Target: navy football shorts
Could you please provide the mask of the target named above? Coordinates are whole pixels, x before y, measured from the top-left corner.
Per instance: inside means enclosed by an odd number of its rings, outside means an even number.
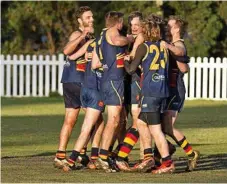
[[[101,84],[101,88],[103,100],[105,105],[119,106],[123,104],[124,96],[124,81],[122,80],[117,81],[109,80],[111,81],[106,81],[102,83]]]
[[[77,83],[76,82],[72,83],[63,83],[63,96],[65,104],[65,108],[72,108],[76,109],[81,107],[80,93],[81,91],[81,83]]]
[[[104,101],[103,103],[101,92],[95,89],[88,88],[84,87],[82,87],[81,92],[80,98],[81,98],[82,107],[87,108],[92,108],[98,110],[102,112],[104,112],[105,107],[104,106]]]

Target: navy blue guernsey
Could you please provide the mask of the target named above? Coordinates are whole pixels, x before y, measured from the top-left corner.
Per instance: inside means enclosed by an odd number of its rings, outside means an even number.
[[[103,66],[103,74],[102,81],[119,80],[123,80],[124,78],[125,73],[124,66],[124,58],[127,46],[121,47],[109,44],[107,41],[106,37],[106,33],[108,29],[103,29],[102,34],[101,32],[100,38],[98,42],[97,53],[101,62],[102,62]]]
[[[88,53],[86,68],[85,73],[83,86],[88,88],[93,89],[99,90],[100,88],[100,80],[102,76],[103,71],[102,68],[100,68],[93,70],[91,66],[92,57],[92,53],[95,47],[96,43],[95,41],[88,46],[87,51],[87,55]]]
[[[66,58],[66,62],[64,66],[63,72],[62,74],[61,83],[71,83],[75,82],[82,83],[84,79],[84,74],[86,65],[85,56],[86,55],[84,55],[79,58],[75,60],[71,60],[68,58]],[[89,39],[90,38],[85,38],[78,46],[73,53],[79,50]]]
[[[180,57],[178,56],[176,60],[176,56],[175,56],[170,53],[169,62],[169,83],[171,92],[173,92],[177,91],[181,94],[183,95],[187,92],[186,91],[183,78],[184,76],[184,75],[179,69],[177,65],[177,59],[179,62],[188,63],[189,61],[189,57],[188,59],[187,52],[185,56]],[[182,42],[184,41],[182,40],[178,40]]]
[[[142,91],[141,92],[143,96],[150,97],[168,97],[169,95],[168,73],[168,66],[169,64],[168,59],[168,55],[167,51],[163,48],[160,47],[160,41],[158,42],[146,42],[143,44],[147,47],[147,52],[143,59],[142,64],[142,73],[143,71],[141,78]]]

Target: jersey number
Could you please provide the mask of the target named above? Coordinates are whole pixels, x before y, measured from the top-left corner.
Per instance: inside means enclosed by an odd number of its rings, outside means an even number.
[[[160,52],[158,47],[155,45],[151,45],[149,49],[149,53],[151,53],[152,54],[155,50],[155,55],[152,61],[150,66],[150,70],[159,70],[160,66],[164,69],[166,65],[167,57],[167,52],[162,46],[160,50],[164,53],[164,58],[160,60],[159,60],[160,56]],[[159,62],[160,61],[160,64]]]

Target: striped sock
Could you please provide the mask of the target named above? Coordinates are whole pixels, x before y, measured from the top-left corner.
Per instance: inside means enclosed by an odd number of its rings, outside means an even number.
[[[87,147],[85,147],[81,149],[80,154],[81,155],[86,155]]]
[[[127,133],[122,144],[122,145],[119,150],[118,154],[118,158],[123,159],[127,157],[131,151],[138,140],[139,136],[138,130],[134,128],[130,128]]]
[[[109,151],[108,150],[100,149],[99,158],[100,158],[104,161],[107,161]]]
[[[164,158],[162,158],[162,164],[168,167],[172,164],[171,156],[170,155]]]
[[[183,148],[186,154],[187,155],[191,157],[195,156],[194,155],[193,149],[192,148],[188,141],[187,142],[186,137],[183,138],[183,139],[177,142],[178,145],[182,148]]]
[[[144,149],[144,159],[147,159],[153,156],[153,153],[152,148],[146,148],[148,149]]]
[[[66,158],[66,151],[62,151],[58,150],[56,153],[56,157],[60,160],[62,160]]]
[[[98,154],[99,148],[93,147],[92,146],[91,153],[91,158],[92,160],[96,160],[98,158]]]
[[[70,156],[69,162],[70,161],[71,161],[75,162],[80,154],[81,153],[75,150],[73,150]]]

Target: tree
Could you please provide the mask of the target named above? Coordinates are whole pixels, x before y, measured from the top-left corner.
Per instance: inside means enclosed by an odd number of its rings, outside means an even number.
[[[207,2],[201,1],[197,2],[194,1],[190,2],[166,2],[167,5],[163,8],[171,7],[172,11],[171,13],[182,16],[189,24],[187,33],[185,36],[185,42],[188,49],[189,55],[195,56],[195,57],[199,56],[203,57],[211,55],[215,52],[213,50],[217,42],[217,38],[220,34],[220,33],[223,28],[223,24],[221,21],[220,17],[216,14],[214,10],[214,6],[216,2]]]
[[[67,41],[69,34],[75,30],[76,24],[74,13],[75,9],[77,6],[77,2],[60,2],[54,1],[50,2],[41,1],[37,2],[11,2],[5,15],[4,15],[7,20],[8,25],[6,29],[11,30],[13,34],[11,35],[10,39],[3,43],[3,53],[16,54],[37,54],[41,53],[48,54],[53,54],[61,51],[63,46]]]

